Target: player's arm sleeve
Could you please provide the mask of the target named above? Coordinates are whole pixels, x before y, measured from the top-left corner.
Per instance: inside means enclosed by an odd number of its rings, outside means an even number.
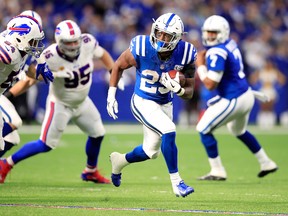
[[[206,56],[207,74],[207,78],[208,78],[213,81],[219,83],[221,80],[222,79],[225,67],[225,65],[228,53],[223,49],[216,48],[212,48],[210,49],[209,49]]]

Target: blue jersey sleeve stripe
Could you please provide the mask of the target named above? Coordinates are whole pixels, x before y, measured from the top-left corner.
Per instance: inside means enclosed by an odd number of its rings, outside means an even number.
[[[0,50],[3,56],[4,56],[8,63],[9,65],[11,63],[11,59],[9,55],[6,51],[7,50],[3,49],[3,48],[0,44]]]

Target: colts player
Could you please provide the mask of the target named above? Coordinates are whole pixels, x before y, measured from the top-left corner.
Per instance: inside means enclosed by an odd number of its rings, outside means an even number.
[[[218,154],[217,141],[212,133],[222,125],[226,125],[229,131],[242,142],[244,143],[257,159],[260,165],[260,171],[257,177],[263,177],[277,170],[277,165],[267,155],[255,137],[247,129],[249,115],[253,107],[256,95],[250,88],[246,79],[243,66],[242,57],[235,40],[229,39],[230,29],[229,23],[222,16],[213,15],[205,20],[202,29],[202,41],[208,52],[199,52],[198,58],[196,62],[198,67],[197,72],[205,87],[210,90],[216,89],[220,94],[211,99],[208,108],[197,125],[196,129],[200,134],[201,140],[207,153],[209,162],[212,170],[206,175],[199,178],[201,180],[226,180],[227,176],[225,169]]]
[[[131,152],[124,154],[116,152],[111,153],[110,158],[112,165],[112,173],[111,178],[113,183],[117,188],[121,183],[121,179],[122,169],[129,164],[157,158],[161,150],[163,154],[169,173],[173,191],[175,195],[185,197],[195,191],[193,188],[185,184],[178,171],[178,158],[177,147],[175,142],[176,134],[176,127],[172,120],[172,106],[173,92],[184,99],[191,99],[193,94],[194,86],[194,63],[197,53],[193,45],[187,42],[181,40],[184,30],[184,26],[181,19],[178,15],[172,13],[168,13],[160,16],[152,25],[150,36],[139,35],[132,39],[130,44],[130,48],[123,52],[117,60],[112,70],[107,100],[107,110],[110,116],[117,120],[118,104],[115,97],[117,84],[124,70],[132,67],[136,67],[136,80],[134,93],[131,100],[131,109],[133,114],[138,121],[143,124],[143,128],[144,136],[143,143],[135,148]],[[184,73],[187,79],[186,86],[181,87],[179,83],[169,77],[167,72],[174,69],[179,70]]]

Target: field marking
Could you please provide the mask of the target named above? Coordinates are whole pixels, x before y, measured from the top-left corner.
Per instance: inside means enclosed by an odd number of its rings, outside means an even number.
[[[141,124],[104,124],[105,129],[107,134],[141,134],[143,133]],[[260,128],[256,126],[249,125],[248,130],[255,134],[270,135],[288,135],[288,128],[286,127],[276,126],[272,129],[268,130],[260,129]],[[18,129],[19,133],[28,134],[40,134],[41,129],[41,125],[24,125]],[[177,133],[182,134],[198,134],[194,125],[193,127],[177,126]],[[79,134],[84,133],[75,125],[68,125],[64,132],[64,134]],[[227,135],[231,135],[228,131],[226,127],[225,128],[224,126],[216,130],[215,134]]]
[[[276,213],[256,212],[244,212],[226,211],[206,210],[183,210],[163,209],[159,209],[139,208],[107,208],[99,207],[79,206],[60,206],[48,205],[28,204],[0,204],[0,207],[23,207],[42,208],[46,208],[67,209],[76,209],[93,210],[100,211],[98,210],[111,211],[137,211],[158,212],[166,212],[187,213],[199,213],[208,214],[206,213],[212,214],[243,215],[279,215],[284,216],[288,215],[288,214],[284,213]]]

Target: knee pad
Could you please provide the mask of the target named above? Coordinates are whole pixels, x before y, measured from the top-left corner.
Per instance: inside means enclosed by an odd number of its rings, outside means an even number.
[[[18,114],[16,117],[16,115],[12,118],[12,122],[11,122],[17,129],[21,127],[23,123],[21,118]]]
[[[20,137],[17,130],[15,130],[13,131],[4,137],[4,140],[13,144],[16,145],[20,143]]]

